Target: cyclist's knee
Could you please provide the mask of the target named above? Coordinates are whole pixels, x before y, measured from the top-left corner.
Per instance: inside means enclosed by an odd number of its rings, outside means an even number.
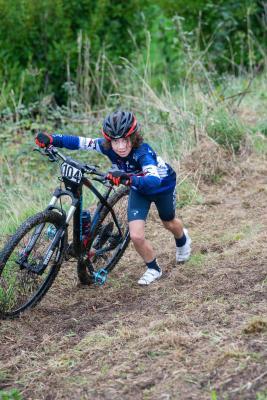
[[[138,245],[143,243],[145,239],[144,234],[143,232],[132,231],[132,233],[130,230],[130,237],[133,243]]]
[[[144,234],[144,228],[143,230],[141,226],[134,227],[132,226],[130,226],[130,237],[133,243],[137,245],[141,244],[143,243],[145,239]]]
[[[169,230],[175,225],[175,219],[171,219],[173,220],[166,221],[162,220],[162,223],[165,228]]]
[[[177,218],[175,218],[169,221],[166,221],[162,220],[163,226],[168,230],[172,232],[177,230],[182,232],[183,230],[183,225],[181,221]]]

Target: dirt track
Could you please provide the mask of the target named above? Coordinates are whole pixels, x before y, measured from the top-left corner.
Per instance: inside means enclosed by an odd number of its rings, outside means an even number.
[[[25,399],[166,399],[210,399],[212,390],[216,391],[217,399],[256,399],[256,395],[267,390],[267,343],[266,339],[267,325],[266,313],[267,217],[267,166],[261,161],[251,158],[238,165],[234,175],[229,175],[217,185],[201,185],[199,189],[203,199],[202,204],[185,207],[181,213],[193,239],[193,255],[190,262],[181,266],[174,266],[174,239],[161,227],[153,212],[146,228],[159,254],[158,258],[164,270],[163,279],[147,288],[138,287],[136,282],[144,267],[130,247],[104,288],[82,288],[76,285],[75,265],[71,264],[63,267],[55,285],[42,303],[33,310],[16,321],[2,321],[0,329],[1,338],[0,383],[2,388],[16,387],[22,392]]]

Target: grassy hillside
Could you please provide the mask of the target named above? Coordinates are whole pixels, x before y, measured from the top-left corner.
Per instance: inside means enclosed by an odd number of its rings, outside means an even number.
[[[181,215],[193,238],[193,255],[189,262],[180,266],[175,265],[173,238],[163,230],[153,209],[147,225],[147,236],[153,241],[164,272],[163,279],[147,288],[138,287],[137,280],[145,268],[131,246],[103,288],[79,287],[74,263],[64,263],[55,284],[40,304],[17,320],[1,322],[0,369],[0,399],[132,399],[267,400],[266,349],[267,330],[266,309],[266,150],[266,95],[267,83],[265,75],[254,79],[227,77],[216,87],[207,76],[205,86],[189,84],[174,95],[167,90],[159,97],[142,78],[125,96],[122,90],[108,100],[104,109],[95,113],[71,108],[52,110],[43,103],[43,112],[34,119],[30,111],[9,115],[2,119],[0,135],[0,188],[1,236],[2,240],[21,219],[44,206],[57,182],[56,166],[32,152],[34,129],[46,129],[98,137],[102,116],[118,102],[133,109],[141,120],[144,136],[180,173],[177,214]],[[79,157],[108,166],[103,158],[75,153]]]
[[[17,224],[22,209],[22,218],[36,210],[44,207],[57,183],[57,167],[33,151],[35,131],[41,130],[93,137],[100,136],[102,119],[111,110],[120,105],[134,111],[141,123],[144,138],[168,161],[174,163],[176,168],[180,170],[180,161],[207,135],[234,156],[254,150],[260,155],[266,155],[267,120],[265,116],[267,84],[266,76],[262,75],[254,79],[249,76],[240,78],[226,77],[216,86],[209,76],[205,77],[204,87],[200,82],[184,84],[180,91],[172,93],[167,89],[159,96],[149,85],[149,81],[138,75],[133,66],[128,65],[130,76],[134,76],[126,95],[123,83],[115,95],[107,98],[104,108],[98,111],[89,111],[85,103],[80,103],[79,107],[75,106],[52,108],[52,104],[46,98],[38,105],[37,110],[15,107],[2,116],[0,130],[0,186],[1,190],[0,201],[0,212],[4,214],[0,224],[1,230],[13,220]],[[109,167],[104,157],[91,153],[74,153],[78,158],[102,165],[104,169]],[[187,177],[183,185],[192,186],[193,182]],[[214,180],[218,179],[215,171],[209,171]]]

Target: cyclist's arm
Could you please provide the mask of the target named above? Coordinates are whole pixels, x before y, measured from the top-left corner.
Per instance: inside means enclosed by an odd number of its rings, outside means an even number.
[[[158,174],[157,162],[152,156],[148,155],[141,156],[138,160],[142,168],[142,172],[144,173],[144,176],[132,176],[131,179],[131,186],[142,191],[149,193],[149,190],[153,188],[159,187],[161,184],[161,179],[159,173]]]
[[[103,145],[104,139],[100,138],[93,139],[84,137],[74,136],[69,135],[53,134],[52,136],[53,140],[52,144],[56,147],[62,148],[66,148],[72,150],[79,150],[96,151],[100,153],[103,153]]]

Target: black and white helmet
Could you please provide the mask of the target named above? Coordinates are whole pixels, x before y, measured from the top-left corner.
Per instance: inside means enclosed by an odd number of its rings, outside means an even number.
[[[125,111],[117,111],[110,114],[104,119],[102,133],[105,138],[109,141],[113,139],[125,138],[139,131],[139,125],[133,113]]]

